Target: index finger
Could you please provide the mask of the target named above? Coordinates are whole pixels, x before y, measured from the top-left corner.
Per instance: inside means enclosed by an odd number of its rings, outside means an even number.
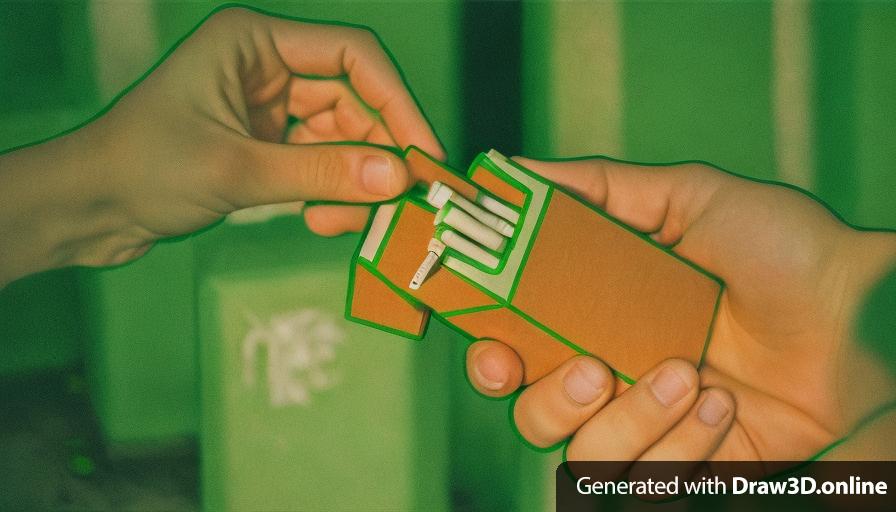
[[[285,65],[294,73],[327,76],[346,76],[355,91],[364,102],[380,113],[393,138],[402,148],[415,145],[442,161],[445,157],[444,150],[409,90],[398,67],[374,32],[365,28],[342,25],[294,21],[283,19],[272,19],[270,32],[275,47]]]

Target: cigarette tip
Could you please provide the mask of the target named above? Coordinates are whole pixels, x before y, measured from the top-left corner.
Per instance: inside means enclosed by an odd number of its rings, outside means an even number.
[[[434,181],[431,185],[427,195],[427,201],[433,206],[437,208],[442,208],[447,203],[453,192],[450,188],[438,181]]]

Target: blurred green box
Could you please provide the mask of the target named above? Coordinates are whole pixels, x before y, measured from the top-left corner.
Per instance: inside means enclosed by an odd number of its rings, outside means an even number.
[[[82,1],[51,2],[3,2],[0,21],[0,112],[4,115],[0,122],[5,124],[9,115],[23,112],[44,114],[50,111],[95,107],[96,96],[94,90],[96,84],[92,72],[94,46],[90,31],[90,4]],[[16,143],[24,143],[33,141],[29,134],[39,133],[38,137],[45,137],[70,125],[52,129],[50,133],[43,132],[38,124],[31,122],[20,128],[26,138]],[[0,143],[0,149],[7,147]]]
[[[441,510],[449,507],[448,392],[450,341],[437,334],[417,343],[346,321],[344,315],[349,263],[359,238],[354,235],[325,240],[310,234],[297,218],[282,218],[260,225],[216,228],[202,239],[202,252],[208,256],[200,271],[200,319],[202,502],[205,510]]]
[[[145,257],[122,267],[102,270],[83,269],[81,284],[88,338],[88,377],[94,406],[99,417],[101,429],[112,453],[127,454],[134,450],[152,449],[156,443],[167,444],[195,434],[198,422],[194,264],[194,240],[158,243]]]
[[[58,270],[27,277],[13,283],[0,291],[0,344],[3,348],[4,356],[0,362],[0,376],[20,375],[25,373],[75,364],[79,359],[81,346],[80,319],[78,313],[76,278],[70,270]]]

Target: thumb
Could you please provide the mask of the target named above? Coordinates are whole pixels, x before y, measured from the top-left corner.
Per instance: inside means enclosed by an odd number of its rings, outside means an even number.
[[[357,144],[317,144],[299,145],[277,144],[254,141],[257,146],[252,152],[251,165],[244,171],[249,174],[235,202],[243,207],[256,205],[296,201],[308,201],[319,200],[364,203],[383,201],[404,192],[409,185],[408,172],[402,159],[386,149],[376,146]]]
[[[614,217],[642,232],[653,234],[654,239],[664,244],[670,244],[680,239],[686,229],[703,211],[709,199],[728,175],[701,164],[649,165],[623,162],[606,158],[575,159],[562,161],[541,161],[516,157],[515,161],[598,206]]]

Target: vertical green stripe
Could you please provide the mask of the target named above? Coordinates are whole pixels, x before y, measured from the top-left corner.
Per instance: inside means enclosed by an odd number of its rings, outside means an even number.
[[[813,4],[812,22],[816,44],[814,56],[816,90],[815,103],[817,126],[815,140],[817,171],[817,194],[848,220],[854,221],[858,200],[857,190],[858,170],[854,165],[856,153],[855,86],[855,57],[857,50],[858,6],[851,3],[823,3]]]
[[[804,0],[773,2],[773,41],[774,69],[772,86],[774,93],[775,149],[778,179],[811,190],[814,185],[814,166],[812,150],[812,69],[809,1]]]
[[[772,118],[771,79],[771,7],[769,3],[702,3],[680,2],[652,3],[630,2],[622,5],[624,116],[623,123],[625,158],[637,161],[674,161],[700,159],[755,177],[770,178],[774,176],[774,132]]]
[[[862,177],[857,184],[857,205],[855,222],[862,225],[896,228],[896,199],[892,196],[896,190],[896,40],[896,3],[863,3],[860,11],[855,73],[856,79],[856,174]]]
[[[549,70],[551,69],[551,50],[555,34],[551,32],[553,5],[546,2],[525,2],[523,6],[523,31],[525,35],[522,42],[524,57],[522,64],[522,88],[523,152],[528,155],[549,156],[554,149],[551,145],[553,127],[550,97],[554,94],[554,88]]]

